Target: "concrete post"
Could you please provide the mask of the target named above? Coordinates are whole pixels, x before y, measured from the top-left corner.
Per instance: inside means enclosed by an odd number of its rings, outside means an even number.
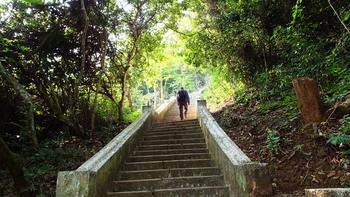
[[[205,106],[203,107],[207,108],[207,104],[206,100],[202,99],[203,100],[197,100],[197,118],[201,117],[199,115],[199,110],[200,112],[199,107],[201,106]],[[201,122],[200,123],[201,125]]]
[[[104,194],[96,194],[96,173],[89,171],[62,171],[58,173],[56,191],[56,197],[78,196],[91,197],[100,196]]]
[[[199,106],[203,106],[207,107],[207,103],[206,100],[197,100],[198,107]]]
[[[306,124],[307,123],[320,123],[323,119],[324,118],[322,113],[321,106],[320,95],[317,84],[313,79],[306,77],[301,77],[303,78],[298,78],[293,80],[293,86],[297,97],[299,109]]]
[[[142,106],[142,113],[144,113],[152,110],[152,107],[149,105],[145,105],[147,106]]]
[[[305,189],[305,197],[349,197],[350,195],[350,189],[348,188],[323,188],[321,189]]]

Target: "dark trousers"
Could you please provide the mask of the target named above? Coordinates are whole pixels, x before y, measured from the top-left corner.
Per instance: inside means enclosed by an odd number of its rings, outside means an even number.
[[[186,119],[187,114],[188,106],[187,108],[187,103],[183,104],[180,103],[179,106],[180,115],[180,119],[183,120],[184,118],[184,114]],[[185,108],[185,112],[184,110]]]

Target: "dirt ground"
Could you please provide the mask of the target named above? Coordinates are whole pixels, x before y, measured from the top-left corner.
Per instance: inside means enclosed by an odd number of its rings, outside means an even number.
[[[266,111],[261,110],[258,103],[251,102],[251,103],[237,106],[233,105],[227,106],[213,114],[219,123],[230,137],[252,160],[267,163],[273,180],[273,186],[276,197],[285,197],[302,196],[304,193],[304,189],[311,188],[340,187],[350,187],[350,160],[349,156],[342,156],[340,151],[328,144],[326,136],[329,131],[339,129],[339,124],[338,120],[332,120],[327,123],[314,127],[302,123],[299,113],[294,109],[293,114],[289,108],[277,108],[272,110]],[[278,154],[272,155],[267,147],[267,128],[275,130],[279,137]]]

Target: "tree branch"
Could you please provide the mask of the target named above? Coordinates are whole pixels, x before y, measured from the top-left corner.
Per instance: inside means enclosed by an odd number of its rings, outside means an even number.
[[[331,3],[330,0],[328,0],[328,2],[330,6],[334,12],[338,19],[347,31],[349,34],[350,32],[350,31],[348,27],[346,25],[341,19],[341,18]]]
[[[3,78],[15,91],[23,100],[23,104],[25,109],[25,113],[26,131],[31,141],[34,148],[38,150],[39,146],[36,134],[34,122],[34,113],[32,100],[31,96],[15,78],[7,72],[7,71],[0,62],[0,74]]]

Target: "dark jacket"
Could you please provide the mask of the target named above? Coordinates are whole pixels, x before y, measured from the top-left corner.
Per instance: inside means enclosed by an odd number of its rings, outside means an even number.
[[[185,90],[180,90],[177,94],[177,101],[180,106],[180,104],[183,105],[190,104],[190,100],[188,92]]]

